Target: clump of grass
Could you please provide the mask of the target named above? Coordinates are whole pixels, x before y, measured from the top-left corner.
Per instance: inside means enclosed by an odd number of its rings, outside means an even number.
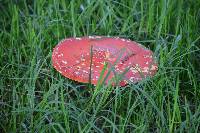
[[[200,43],[200,2],[196,0],[191,1],[175,0],[146,1],[142,0],[138,1],[120,0],[116,1],[98,0],[83,0],[79,1],[49,0],[51,1],[39,0],[30,2],[23,0],[21,1],[1,1],[0,24],[0,99],[0,130],[3,132],[109,132],[197,132],[200,130],[199,126],[200,116],[200,65],[199,61],[200,55],[200,48],[198,44]],[[62,38],[73,36],[82,36],[84,35],[103,35],[118,36],[132,39],[141,43],[155,52],[159,66],[158,73],[152,78],[147,79],[137,84],[130,84],[124,87],[114,87],[110,85],[99,84],[93,92],[88,89],[83,89],[84,84],[80,84],[67,79],[55,72],[51,64],[51,55],[52,49]]]

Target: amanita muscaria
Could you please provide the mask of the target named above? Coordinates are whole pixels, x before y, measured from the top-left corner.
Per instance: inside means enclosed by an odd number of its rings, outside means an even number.
[[[88,83],[90,79],[92,84],[96,85],[100,76],[102,70],[105,66],[105,62],[109,65],[105,71],[104,76],[108,73],[109,69],[112,67],[114,71],[111,71],[106,81],[106,84],[110,80],[117,74],[122,74],[126,69],[127,71],[122,78],[119,84],[121,86],[127,85],[129,81],[134,83],[140,81],[148,76],[154,76],[158,68],[154,58],[153,57],[153,52],[149,50],[143,46],[133,41],[117,37],[92,36],[77,38],[68,38],[63,40],[54,48],[52,56],[52,61],[54,68],[67,78],[80,82],[84,83]]]

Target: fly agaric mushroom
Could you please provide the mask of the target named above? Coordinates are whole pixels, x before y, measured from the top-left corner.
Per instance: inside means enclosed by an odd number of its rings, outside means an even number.
[[[119,84],[121,86],[127,85],[129,81],[134,83],[139,81],[148,76],[153,76],[156,72],[158,68],[156,63],[153,57],[153,53],[149,50],[143,46],[133,41],[122,38],[116,37],[92,36],[77,38],[69,38],[62,41],[54,48],[52,56],[52,61],[54,68],[58,71],[63,75],[68,78],[79,82],[88,83],[90,79],[92,84],[96,85],[102,71],[106,62],[108,65],[104,75],[104,77],[111,67],[113,67],[115,71],[111,71],[106,81],[106,83],[114,77],[116,73],[121,74],[126,70],[127,70]]]

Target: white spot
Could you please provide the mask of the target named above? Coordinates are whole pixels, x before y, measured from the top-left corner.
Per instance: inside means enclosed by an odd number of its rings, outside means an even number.
[[[62,59],[62,63],[67,64],[67,61],[63,61]]]
[[[60,55],[57,56],[59,57],[63,56],[63,54],[62,52]]]
[[[62,75],[62,71],[57,71],[60,72]]]
[[[74,39],[79,40],[83,40],[81,38],[77,37]]]
[[[77,69],[81,69],[81,67],[79,66],[77,66]]]
[[[95,38],[101,39],[103,37],[99,36],[95,36]]]
[[[83,58],[81,58],[81,61],[87,61]]]
[[[82,71],[87,74],[89,73],[89,72],[85,70]]]
[[[119,37],[114,37],[115,39],[119,39]]]
[[[94,36],[89,36],[89,39],[95,39]]]
[[[55,55],[54,56],[58,54],[57,50],[56,52],[55,50]]]
[[[121,69],[125,70],[127,68],[124,67]]]
[[[121,69],[117,68],[116,67],[116,71],[119,71]]]
[[[80,63],[80,61],[78,60],[76,60],[76,63]]]
[[[105,65],[105,62],[100,62],[100,64]]]
[[[127,40],[124,39],[121,39],[123,42]]]
[[[129,81],[134,82],[135,77],[130,77]]]
[[[77,72],[73,72],[77,75],[81,74],[80,73],[76,71]]]
[[[152,58],[152,55],[144,55],[144,58]]]
[[[131,67],[130,69],[133,74],[137,73],[139,71],[135,68]]]
[[[84,58],[84,55],[82,53],[81,57]]]
[[[98,68],[101,66],[96,66]]]
[[[148,73],[149,69],[148,67],[144,67],[142,71],[142,72],[147,73]]]
[[[151,68],[151,70],[156,70],[158,67],[156,65],[152,65]]]
[[[95,70],[94,72],[97,73],[99,72]]]

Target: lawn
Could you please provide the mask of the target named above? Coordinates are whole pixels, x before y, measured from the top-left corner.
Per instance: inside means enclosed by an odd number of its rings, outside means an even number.
[[[182,132],[200,132],[200,0],[47,0],[36,0],[32,1],[24,0],[0,0],[0,91],[0,132],[106,132]],[[69,37],[79,37],[89,35],[117,36],[133,40],[140,43],[153,51],[160,68],[154,77],[146,79],[136,84],[130,84],[124,87],[114,87],[110,85],[101,84],[95,87],[88,84],[84,84],[73,81],[64,77],[55,70],[52,66],[51,56],[53,49],[60,40]]]

